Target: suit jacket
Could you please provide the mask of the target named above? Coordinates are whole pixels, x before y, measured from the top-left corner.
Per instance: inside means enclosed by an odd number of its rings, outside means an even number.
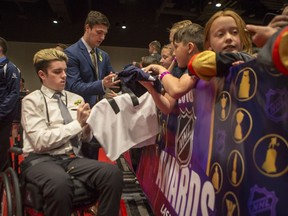
[[[84,98],[85,102],[89,103],[92,108],[95,105],[97,101],[96,95],[99,95],[101,99],[105,93],[102,84],[102,79],[110,73],[113,69],[111,65],[109,55],[104,51],[96,47],[96,53],[98,65],[98,81],[96,78],[95,71],[90,55],[81,39],[69,47],[64,51],[68,57],[67,69],[67,73],[66,90],[73,92],[80,95]]]

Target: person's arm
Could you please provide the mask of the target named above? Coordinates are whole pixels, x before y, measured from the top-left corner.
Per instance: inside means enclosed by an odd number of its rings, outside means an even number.
[[[4,102],[3,100],[0,104],[0,121],[4,120],[7,117],[12,113],[19,99],[20,91],[20,75],[18,69],[12,64],[7,63],[6,76],[5,74],[6,79],[5,80],[7,87],[7,91],[9,91],[5,97]],[[8,120],[12,120],[13,116],[10,117],[12,118]]]
[[[67,78],[66,86],[67,90],[74,92],[81,95],[103,95],[105,92],[103,88],[102,81],[102,80],[91,81],[93,80],[93,74],[91,73],[92,69],[88,63],[88,62],[83,56],[81,61],[80,57],[83,54],[80,52],[76,54],[72,53],[73,52],[66,48],[65,52],[68,57],[67,68]],[[84,62],[80,62],[82,61],[86,61]]]
[[[90,127],[87,123],[87,120],[89,116],[91,111],[90,107],[88,103],[83,103],[79,105],[77,109],[77,119],[80,124],[82,128],[81,141],[84,142],[88,142],[92,140],[93,136],[92,131]]]
[[[270,26],[264,26],[250,25],[246,25],[247,30],[253,34],[252,39],[254,44],[258,47],[263,47],[267,41],[270,37],[277,32],[277,29]]]
[[[168,68],[168,71],[172,73],[172,72],[175,67],[176,65],[177,67],[177,62],[175,56],[172,62]]]
[[[84,143],[87,143],[91,141],[93,137],[92,131],[89,125],[87,123],[82,129],[81,141]]]
[[[78,94],[83,95],[105,95],[105,88],[118,88],[119,81],[111,81],[118,76],[110,71],[112,67],[109,60],[107,56],[103,54],[102,59],[104,62],[103,72],[106,76],[102,80],[90,81],[94,78],[88,76],[92,76],[91,71],[92,70],[88,64],[84,67],[84,63],[81,63],[79,57],[76,57],[71,51],[66,49],[65,52],[68,56],[67,71],[67,81],[66,85],[67,89]],[[83,61],[87,61],[84,59],[83,57]]]
[[[288,48],[287,50],[288,44],[288,26],[284,28],[279,30],[271,36],[269,38],[263,47],[259,50],[257,58],[257,61],[261,64],[271,67],[274,67],[281,72],[286,75],[288,75]],[[258,34],[266,34],[265,31],[259,31],[263,29],[261,27],[260,30],[256,30]],[[259,29],[258,26],[257,29]]]
[[[177,78],[170,74],[163,76],[162,81],[162,85],[163,85],[166,92],[172,97],[176,99],[180,98],[181,97],[191,90],[195,85],[197,81],[197,79],[195,76],[191,76],[186,73],[187,74],[183,74],[180,78]]]
[[[155,103],[158,108],[162,113],[167,114],[171,113],[176,103],[176,99],[173,98],[166,93],[163,95],[160,93],[156,91],[151,82],[147,81],[139,81],[148,91],[151,95],[152,96]]]
[[[172,97],[176,99],[178,99],[179,98],[185,94],[194,87],[198,79],[194,76],[189,76],[188,74],[184,74],[179,78],[174,77],[169,71],[167,74],[167,69],[160,65],[151,64],[142,70],[147,71],[145,72],[151,71],[156,74],[159,74],[159,76],[162,82],[162,84],[166,92]]]
[[[63,120],[59,111],[59,115],[51,115],[53,111],[53,107],[49,106],[52,102],[47,98],[47,102],[50,115],[50,124],[48,122],[44,100],[43,95],[38,91],[30,94],[23,98],[22,103],[21,121],[23,129],[24,139],[24,148],[27,141],[33,148],[36,153],[44,153],[50,150],[55,149],[69,142],[71,138],[81,133],[82,129],[81,125],[77,119],[67,124],[63,124]],[[55,104],[57,108],[58,110],[57,104]]]
[[[229,72],[229,68],[235,64],[235,62],[245,62],[252,59],[254,57],[244,52],[228,53],[230,52],[219,52],[217,53],[213,51],[207,50],[205,51],[204,51],[194,55],[190,60],[188,64],[188,70],[191,76],[196,76],[207,81],[208,81],[215,76],[220,77],[226,76]]]
[[[272,19],[268,25],[269,26],[273,28],[282,28],[288,25],[288,6],[287,3],[281,15],[277,15]]]

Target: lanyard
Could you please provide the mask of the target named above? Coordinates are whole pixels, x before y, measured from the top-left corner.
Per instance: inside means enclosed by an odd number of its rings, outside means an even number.
[[[42,91],[41,89],[40,92],[42,93],[46,109],[46,113],[47,123],[49,127],[51,123],[50,122],[49,112],[48,107],[47,101],[45,97],[45,95]],[[65,91],[65,101],[66,107],[68,102],[67,94]]]

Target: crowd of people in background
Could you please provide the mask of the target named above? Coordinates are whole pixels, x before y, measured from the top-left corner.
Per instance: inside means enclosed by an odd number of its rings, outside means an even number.
[[[109,19],[99,11],[90,11],[85,19],[83,36],[76,42],[69,46],[59,43],[54,48],[42,50],[36,53],[33,60],[36,72],[42,85],[41,89],[31,92],[24,86],[25,81],[16,65],[11,62],[6,55],[7,49],[7,41],[0,37],[0,170],[2,171],[9,166],[9,156],[10,138],[13,121],[21,121],[24,135],[23,140],[24,163],[28,163],[25,170],[25,177],[27,181],[36,181],[43,191],[45,204],[44,209],[45,215],[71,215],[72,209],[72,184],[68,178],[70,174],[83,180],[96,192],[100,194],[99,198],[100,202],[98,215],[118,215],[122,188],[122,174],[115,165],[105,164],[74,152],[73,138],[84,143],[97,142],[92,136],[91,131],[86,123],[92,107],[105,97],[110,98],[117,96],[117,91],[112,91],[119,88],[120,81],[114,72],[108,53],[99,48],[106,36],[110,27]],[[148,45],[150,51],[139,62],[133,61],[131,65],[158,76],[162,84],[162,92],[156,91],[151,81],[139,81],[151,95],[160,111],[162,120],[167,122],[169,118],[176,118],[179,114],[175,109],[180,106],[192,109],[190,104],[180,104],[179,98],[188,93],[202,80],[208,82],[214,77],[218,77],[217,83],[221,86],[221,78],[226,76],[230,67],[258,57],[264,64],[269,64],[288,76],[287,47],[281,49],[282,59],[275,61],[272,52],[278,52],[267,49],[277,40],[288,32],[288,6],[285,6],[281,15],[277,15],[265,26],[248,25],[235,11],[227,10],[216,12],[203,27],[188,20],[183,20],[174,24],[171,28],[168,36],[171,43],[162,46],[158,40],[151,41]],[[54,98],[55,93],[61,93],[61,99],[69,109],[71,121],[63,123],[62,112],[58,106],[58,99]],[[32,161],[48,155],[51,160],[40,162],[34,166],[29,165]],[[261,48],[266,47],[265,52],[253,53],[252,43]],[[173,145],[173,139],[171,139],[169,145]],[[77,157],[66,157],[72,154]],[[71,170],[69,175],[66,170]],[[216,66],[216,56],[218,61]],[[22,103],[22,113],[20,108]]]

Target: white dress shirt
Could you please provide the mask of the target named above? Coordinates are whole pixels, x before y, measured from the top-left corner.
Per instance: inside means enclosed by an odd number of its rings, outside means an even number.
[[[56,92],[42,85],[41,90],[37,90],[25,96],[22,102],[22,110],[21,121],[23,129],[23,149],[24,157],[28,155],[31,152],[42,154],[50,154],[54,155],[59,154],[65,154],[72,151],[72,147],[70,141],[72,137],[76,136],[80,137],[82,134],[82,129],[80,124],[77,120],[77,108],[80,103],[84,103],[84,99],[79,95],[63,90],[62,92],[63,96],[61,98],[66,105],[67,102],[67,107],[72,117],[73,121],[65,125],[56,99],[52,97]],[[90,141],[92,139],[92,133],[82,139]]]

